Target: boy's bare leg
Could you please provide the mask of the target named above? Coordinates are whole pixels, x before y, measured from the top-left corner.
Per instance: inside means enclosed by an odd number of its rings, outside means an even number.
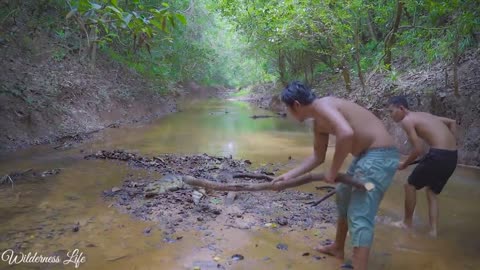
[[[344,250],[345,242],[348,230],[348,226],[347,219],[343,217],[339,217],[337,221],[337,228],[335,242],[329,245],[323,246],[320,245],[314,248],[316,250],[322,253],[334,256],[339,259],[343,260],[344,258]]]
[[[438,218],[439,214],[439,210],[438,205],[437,196],[431,189],[427,187],[426,189],[426,193],[429,207],[429,216],[430,230],[429,234],[434,237],[438,236],[437,235]]]
[[[353,266],[355,270],[367,270],[369,255],[370,248],[368,247],[354,247],[353,252]]]
[[[413,216],[416,204],[416,191],[415,187],[407,183],[407,184],[404,185],[405,195],[405,204],[404,202],[405,213],[404,220],[402,221],[397,222],[393,223],[393,225],[398,227],[405,228],[412,228],[413,220]]]

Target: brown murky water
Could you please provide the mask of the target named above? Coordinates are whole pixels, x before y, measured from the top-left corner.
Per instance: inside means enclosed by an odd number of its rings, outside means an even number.
[[[239,102],[218,102],[212,101],[187,105],[183,111],[142,127],[113,129],[103,132],[100,139],[70,150],[58,151],[49,146],[36,147],[0,158],[0,175],[30,168],[40,171],[55,168],[63,168],[60,174],[43,180],[17,183],[13,189],[5,185],[0,188],[0,238],[0,252],[13,248],[12,244],[21,243],[24,250],[48,256],[54,254],[65,256],[66,252],[78,249],[86,257],[86,262],[79,265],[78,269],[193,269],[194,265],[206,269],[215,269],[214,256],[227,269],[338,269],[340,263],[330,258],[315,259],[316,253],[310,248],[320,241],[334,238],[334,228],[330,227],[320,233],[315,231],[289,231],[281,228],[277,230],[262,228],[251,230],[217,227],[209,237],[200,231],[177,232],[182,239],[174,243],[165,243],[161,231],[155,228],[155,224],[139,221],[119,212],[103,201],[101,191],[120,184],[126,175],[143,173],[115,162],[98,160],[82,160],[85,154],[99,150],[120,148],[148,155],[163,153],[206,153],[216,155],[231,155],[235,158],[247,158],[256,164],[272,162],[284,162],[291,156],[298,161],[312,152],[312,136],[309,127],[284,119],[265,119],[253,120],[247,117],[255,113],[266,113]],[[434,240],[426,236],[427,226],[426,198],[423,192],[419,192],[415,231],[408,233],[388,224],[401,218],[403,205],[402,184],[410,170],[399,173],[382,203],[377,225],[375,242],[371,255],[371,269],[480,269],[480,180],[480,170],[458,168],[440,197],[440,237]],[[67,264],[17,264],[13,269],[76,269],[73,263]],[[246,259],[232,263],[230,258],[233,254],[242,254]],[[288,244],[288,252],[275,247],[279,242]],[[0,268],[12,269],[7,263],[0,260]],[[74,233],[71,227],[80,222],[80,230]],[[214,242],[221,251],[212,251],[209,247]],[[300,188],[314,192],[313,184]],[[153,228],[149,236],[143,233],[148,226]],[[327,153],[330,160],[333,148]],[[352,255],[347,247],[347,258]],[[311,256],[301,256],[308,251]]]

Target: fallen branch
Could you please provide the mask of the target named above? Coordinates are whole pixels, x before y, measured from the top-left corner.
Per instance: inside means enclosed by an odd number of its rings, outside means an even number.
[[[265,183],[239,183],[225,184],[202,179],[198,179],[190,176],[183,176],[182,179],[184,183],[193,186],[202,187],[209,190],[228,191],[253,191],[276,190],[281,190],[302,185],[315,181],[323,181],[325,177],[323,173],[312,174],[312,173],[306,174],[287,181],[272,183],[271,182]],[[350,176],[345,174],[339,174],[335,182],[347,184],[360,189],[368,191],[374,188],[374,184],[370,183],[364,184],[354,179]]]
[[[320,199],[317,201],[309,202],[305,204],[309,204],[313,207],[314,206],[316,206],[322,202],[329,198],[335,194],[336,194],[336,190],[334,189],[332,190],[325,195]]]
[[[274,178],[270,176],[262,174],[258,174],[242,173],[238,173],[240,174],[235,174],[231,177],[236,178],[247,178],[258,179],[262,179],[270,181],[272,181]]]
[[[12,186],[12,190],[13,189],[14,183],[13,179],[9,176],[11,175],[6,174],[8,175],[3,176],[0,180],[1,180],[0,182],[3,184],[7,184],[5,183],[10,182]]]
[[[333,186],[319,186],[315,187],[316,189],[317,190],[326,190],[331,191],[329,190],[336,188]]]
[[[266,118],[274,118],[278,116],[268,115],[254,115],[250,117],[253,119]]]

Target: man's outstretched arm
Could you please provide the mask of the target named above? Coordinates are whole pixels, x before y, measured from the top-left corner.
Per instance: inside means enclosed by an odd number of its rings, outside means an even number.
[[[326,181],[332,183],[334,182],[341,167],[344,161],[352,149],[354,132],[352,128],[341,112],[337,108],[333,106],[323,106],[322,109],[322,115],[329,123],[332,128],[334,135],[336,136],[335,151],[332,164],[330,169],[326,175]]]
[[[317,128],[316,123],[314,123],[314,153],[309,157],[303,161],[300,165],[286,173],[280,176],[273,180],[273,182],[276,182],[291,179],[304,174],[305,173],[309,172],[320,165],[325,161],[326,152],[328,145],[329,135],[324,133],[320,133]]]
[[[406,132],[410,142],[412,144],[413,148],[412,152],[410,154],[404,162],[403,162],[399,165],[399,169],[402,170],[406,168],[410,164],[415,161],[417,157],[421,155],[422,151],[422,143],[415,130],[414,124],[410,121],[408,121],[404,120],[403,122],[402,120],[402,127],[405,131]]]

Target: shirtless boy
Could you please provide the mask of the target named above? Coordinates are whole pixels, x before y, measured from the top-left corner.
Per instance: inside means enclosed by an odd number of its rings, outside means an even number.
[[[346,173],[363,182],[372,182],[375,186],[374,190],[368,192],[356,189],[341,183],[337,184],[337,201],[338,215],[336,236],[334,244],[315,248],[320,252],[335,256],[340,259],[344,259],[344,248],[347,232],[350,231],[353,253],[353,265],[356,270],[367,270],[369,252],[374,236],[374,220],[380,203],[386,190],[390,185],[399,163],[399,154],[393,140],[380,120],[369,111],[362,107],[349,101],[333,97],[326,97],[317,99],[312,91],[299,82],[292,82],[282,91],[281,98],[288,108],[290,114],[299,121],[303,121],[308,118],[314,118],[314,148],[313,155],[306,159],[297,167],[276,178],[274,182],[287,181],[310,171],[324,162],[328,143],[329,134],[336,136],[335,151],[332,164],[326,174],[326,182],[334,183],[338,173],[348,154],[352,154],[355,158]]]
[[[438,230],[438,218],[439,212],[437,198],[449,178],[453,173],[457,164],[457,149],[455,136],[456,132],[456,124],[454,120],[448,118],[440,117],[427,113],[410,111],[407,101],[404,97],[398,96],[390,99],[389,104],[389,109],[392,117],[395,122],[399,122],[406,133],[410,141],[413,146],[413,150],[404,162],[400,164],[399,170],[403,170],[417,158],[422,152],[422,138],[430,147],[429,152],[424,156],[408,178],[408,183],[405,184],[405,213],[404,220],[395,224],[407,228],[412,228],[413,215],[416,204],[416,191],[426,186],[426,192],[429,208],[430,235],[436,237]]]

